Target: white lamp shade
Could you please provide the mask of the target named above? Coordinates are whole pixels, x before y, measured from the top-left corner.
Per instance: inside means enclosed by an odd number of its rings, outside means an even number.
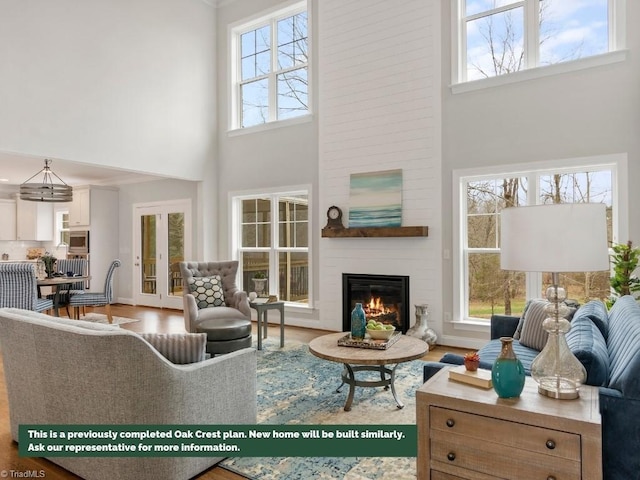
[[[585,203],[517,207],[505,209],[501,211],[501,268],[505,270],[540,272],[580,272],[603,271],[609,269],[609,261],[607,235],[606,210],[605,204]]]

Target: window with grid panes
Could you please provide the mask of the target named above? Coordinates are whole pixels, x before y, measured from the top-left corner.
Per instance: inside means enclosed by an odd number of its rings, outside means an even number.
[[[550,284],[550,274],[504,271],[500,269],[500,212],[505,208],[539,204],[566,203],[604,203],[607,208],[609,240],[614,239],[617,194],[614,176],[618,167],[614,164],[559,168],[477,175],[470,174],[462,176],[457,180],[460,193],[460,225],[457,269],[454,273],[458,287],[457,316],[461,321],[488,321],[493,314],[521,315],[526,300],[533,298],[543,298],[545,290]],[[593,298],[606,299],[610,293],[608,272],[577,272],[561,274],[561,283],[567,291],[568,297],[581,303]]]
[[[306,2],[302,2],[232,30],[232,42],[234,46],[234,90],[235,98],[232,128],[243,128],[298,117],[309,113],[309,87],[308,66],[309,60],[308,37],[308,19]]]
[[[454,83],[463,82],[504,75],[518,71],[591,57],[624,48],[622,31],[617,23],[623,23],[623,14],[626,0],[465,0],[452,0],[452,12],[457,18],[454,30],[455,42],[458,46],[454,60],[457,71],[454,75]]]
[[[249,293],[256,290],[256,283],[253,278],[267,277],[265,295],[276,295],[279,300],[304,305],[309,305],[309,208],[307,191],[286,192],[235,197],[233,203],[237,213],[237,221],[234,225],[237,242],[236,254],[239,261],[242,281],[242,288]]]

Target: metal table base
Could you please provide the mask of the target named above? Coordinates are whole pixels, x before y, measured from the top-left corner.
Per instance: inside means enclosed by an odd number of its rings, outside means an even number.
[[[344,411],[350,411],[354,397],[355,391],[355,387],[384,387],[385,391],[390,388],[398,409],[402,409],[405,405],[398,398],[395,388],[395,372],[398,364],[394,364],[393,368],[388,368],[383,365],[367,365],[353,366],[344,362],[344,369],[342,373],[342,384],[336,389],[336,393],[339,393],[341,388],[347,383],[349,386],[349,393],[344,407]],[[362,371],[371,371],[380,373],[380,380],[357,380],[354,373]]]

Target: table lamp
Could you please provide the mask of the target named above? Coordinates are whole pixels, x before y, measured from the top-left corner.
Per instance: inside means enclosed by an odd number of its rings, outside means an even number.
[[[528,272],[551,272],[552,284],[545,293],[549,302],[545,310],[548,315],[542,326],[548,334],[546,345],[531,364],[531,376],[538,384],[539,394],[559,399],[573,399],[579,397],[579,388],[586,378],[586,372],[583,366],[570,350],[564,336],[571,328],[569,321],[564,318],[568,312],[568,307],[562,303],[566,297],[565,290],[559,286],[559,272],[584,272],[609,270],[609,259],[607,237],[606,208],[604,204],[576,203],[517,207],[504,209],[501,213],[501,269]]]

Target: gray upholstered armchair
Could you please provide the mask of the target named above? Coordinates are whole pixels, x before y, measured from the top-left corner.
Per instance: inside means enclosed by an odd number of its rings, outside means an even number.
[[[211,355],[229,352],[251,346],[251,314],[246,292],[242,291],[237,287],[236,278],[238,267],[238,261],[225,261],[221,262],[180,262],[180,269],[183,281],[183,293],[185,328],[189,332],[204,332],[208,334],[207,350]]]

